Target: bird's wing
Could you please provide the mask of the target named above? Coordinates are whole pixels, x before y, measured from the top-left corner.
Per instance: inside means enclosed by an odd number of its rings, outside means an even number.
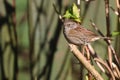
[[[92,36],[90,37],[98,37],[98,35],[93,32],[92,31],[85,28],[80,25],[78,25],[80,26],[74,29],[78,31],[76,32],[81,32],[84,36],[88,37]]]

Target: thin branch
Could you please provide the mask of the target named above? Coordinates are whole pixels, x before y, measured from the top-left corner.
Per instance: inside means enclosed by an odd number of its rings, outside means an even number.
[[[112,80],[115,80],[115,78],[112,72],[112,71],[106,63],[101,60],[97,58],[94,59],[94,60],[102,64],[109,72],[110,75],[111,73]]]
[[[116,0],[117,10],[118,8],[118,13],[120,13],[119,10],[120,12],[120,4],[119,0]]]
[[[80,5],[80,1],[82,0],[77,0],[77,5]]]
[[[110,47],[108,47],[108,59],[111,69],[112,67],[112,53]]]
[[[31,0],[27,0],[28,2],[27,1],[28,5],[27,3],[28,10],[28,14],[27,12],[28,19],[29,31],[29,41],[30,39],[29,44],[30,44],[29,51],[29,59],[30,63],[29,61],[30,74],[30,80],[33,80],[34,79],[33,74],[33,56],[32,58],[34,51],[34,41],[35,37],[34,39],[35,35],[34,37],[35,32],[35,28],[33,27],[32,16],[31,5],[32,7],[32,1]]]
[[[117,66],[115,65],[117,64],[112,63],[113,69],[114,71],[113,72],[115,76],[119,79],[120,79],[120,72]]]
[[[119,63],[120,65],[120,63],[118,59],[117,53],[115,51],[112,45],[111,44],[110,40],[106,40],[105,38],[106,43],[110,46],[109,47],[111,50],[113,54],[113,56],[114,56],[117,63],[119,67],[120,67]],[[104,35],[98,28],[92,20],[90,20],[91,24],[95,29],[96,30],[97,30],[100,35],[104,37]]]
[[[109,0],[105,0],[105,8],[106,20],[106,24],[107,32],[107,36],[110,36],[110,24],[109,11]]]
[[[104,35],[98,28],[92,20],[90,20],[92,26],[100,35],[104,37]]]
[[[94,50],[91,45],[87,45],[88,50],[89,49],[91,56],[92,54],[93,59],[96,58],[100,59],[100,58]],[[105,70],[100,63],[96,62],[96,63],[98,66],[102,71],[103,72],[105,72]]]
[[[116,10],[111,6],[110,5],[110,9],[118,16],[119,14],[120,13]]]
[[[91,73],[95,78],[97,80],[104,80],[101,76],[95,69],[86,59],[82,54],[77,48],[75,45],[71,44],[69,44],[70,47],[73,52],[73,53],[78,60],[82,63],[89,72],[91,72]]]

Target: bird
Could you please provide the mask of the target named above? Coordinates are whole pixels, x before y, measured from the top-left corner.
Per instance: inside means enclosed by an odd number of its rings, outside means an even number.
[[[98,35],[90,30],[89,30],[84,27],[78,22],[77,22],[72,19],[64,19],[63,25],[64,25],[63,29],[63,33],[65,37],[69,43],[74,44],[79,46],[80,45],[87,45],[97,40],[102,39],[108,39],[108,37],[103,37]]]

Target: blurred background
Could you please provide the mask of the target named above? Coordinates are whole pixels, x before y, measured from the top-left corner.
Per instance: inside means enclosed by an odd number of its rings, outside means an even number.
[[[71,53],[69,49],[68,44],[63,35],[62,30],[63,26],[61,21],[58,17],[58,15],[53,7],[53,4],[55,4],[57,10],[63,15],[66,9],[72,5],[72,3],[76,3],[78,1],[76,0],[0,0],[0,80],[81,80],[85,80],[84,76],[86,71],[82,65],[78,64],[79,63],[72,53]],[[97,33],[94,29],[90,24],[90,19],[94,21],[97,26],[102,32],[105,36],[106,34],[106,27],[105,8],[105,4],[104,0],[94,0],[90,2],[86,2],[83,0],[81,0],[81,5],[78,7],[82,10],[80,14],[83,21],[82,24],[83,25],[87,28]],[[101,57],[106,58],[107,44],[102,40],[100,40],[93,43],[92,44],[95,50]],[[110,26],[111,32],[114,31],[119,31],[120,29],[117,17],[111,9],[110,11]],[[120,40],[119,35],[118,37],[114,37],[112,44],[115,48],[118,54],[119,52],[120,44]],[[110,5],[115,9],[116,9],[116,5],[115,0],[108,0],[110,1]],[[105,76],[102,72],[101,75]]]

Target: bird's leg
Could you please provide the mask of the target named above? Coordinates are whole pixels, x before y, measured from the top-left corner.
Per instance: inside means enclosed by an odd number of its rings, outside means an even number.
[[[82,48],[82,53],[84,56],[85,52],[85,45],[83,45]]]
[[[82,53],[84,56],[86,51],[86,59],[89,60],[90,60],[90,54],[88,49],[86,45],[83,45],[82,49]]]
[[[86,45],[85,47],[87,60],[90,60],[90,53]]]
[[[74,45],[70,43],[68,44],[69,46],[71,53],[73,50],[74,49],[70,48],[70,46],[72,46]]]

